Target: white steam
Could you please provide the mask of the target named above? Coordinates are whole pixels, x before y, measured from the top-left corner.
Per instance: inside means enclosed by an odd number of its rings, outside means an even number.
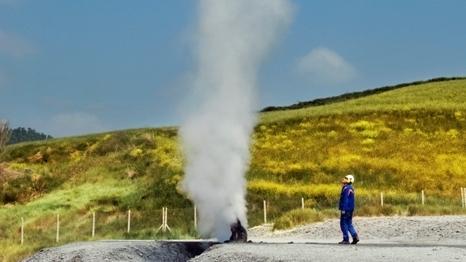
[[[197,63],[193,85],[195,108],[188,113],[187,119],[180,129],[187,160],[184,188],[197,206],[199,214],[199,229],[202,235],[224,240],[230,236],[230,224],[239,218],[243,225],[247,226],[245,195],[246,193],[246,182],[244,177],[249,163],[249,152],[250,136],[256,121],[255,91],[258,66],[280,32],[289,23],[291,16],[291,7],[288,0],[200,0],[196,51]]]

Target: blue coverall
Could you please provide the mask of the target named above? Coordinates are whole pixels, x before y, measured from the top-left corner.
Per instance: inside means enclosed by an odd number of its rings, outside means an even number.
[[[352,224],[352,219],[355,206],[355,197],[354,190],[351,184],[345,184],[342,188],[339,204],[339,210],[341,210],[340,225],[341,230],[343,234],[343,241],[349,241],[349,237],[348,232],[350,233],[353,238],[357,238],[357,233],[355,229]]]

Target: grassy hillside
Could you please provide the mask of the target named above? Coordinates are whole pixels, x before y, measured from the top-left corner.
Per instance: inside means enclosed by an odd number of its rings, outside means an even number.
[[[348,100],[364,97],[398,89],[403,88],[409,86],[413,86],[430,83],[439,82],[443,82],[453,80],[465,80],[466,77],[452,77],[448,78],[444,77],[435,78],[428,80],[417,81],[413,82],[381,87],[362,91],[352,92],[336,96],[324,98],[319,98],[311,101],[299,102],[295,104],[288,106],[271,106],[264,108],[261,112],[279,111],[300,109],[313,106],[327,105],[339,102],[344,102]]]
[[[447,213],[461,213],[460,186],[466,187],[466,80],[459,79],[408,86],[346,101],[292,110],[264,112],[253,136],[252,157],[248,178],[248,208],[250,226],[261,223],[263,198],[269,201],[269,220],[277,220],[283,228],[306,220],[334,216],[339,190],[338,180],[346,173],[355,173],[358,202],[357,215]],[[97,221],[96,238],[155,238],[188,237],[196,235],[193,225],[193,207],[178,188],[183,174],[183,158],[177,140],[177,130],[172,128],[130,130],[9,146],[0,157],[0,200],[4,204],[0,209],[0,259],[13,260],[46,246],[54,245],[56,213],[61,213],[61,244],[65,242],[90,239],[92,212],[96,212]],[[175,231],[169,234],[156,234],[156,230],[161,223],[160,209],[164,206],[169,207],[169,225]],[[19,246],[19,227],[21,217],[25,218],[25,246]],[[131,234],[126,233],[126,213],[130,208],[133,215]],[[312,209],[303,213],[295,210],[301,206],[301,196],[305,199],[306,207]],[[426,191],[426,206],[419,206],[421,189]],[[382,190],[385,194],[385,207],[379,207],[379,194]]]
[[[335,182],[341,177],[350,172],[355,174],[357,179],[359,209],[357,214],[397,213],[450,212],[460,205],[460,186],[466,184],[466,142],[465,138],[466,122],[466,80],[455,80],[415,85],[343,102],[294,110],[278,111],[264,113],[254,135],[253,158],[249,174],[249,194],[258,198],[264,195],[275,203],[283,203],[286,198],[297,203],[296,198],[302,196],[309,200],[309,206],[321,209],[336,205],[338,186]],[[420,190],[425,190],[429,204],[439,207],[426,210],[422,210],[412,204],[420,203]],[[383,209],[377,208],[378,196],[381,191],[385,191],[385,202],[391,204]]]

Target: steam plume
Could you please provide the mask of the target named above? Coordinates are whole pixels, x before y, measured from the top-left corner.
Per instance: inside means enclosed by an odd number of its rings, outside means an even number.
[[[200,0],[197,44],[196,48],[197,62],[193,89],[196,108],[191,111],[181,128],[181,133],[187,160],[184,188],[198,207],[199,215],[199,227],[201,234],[221,240],[228,239],[230,224],[239,218],[242,224],[247,226],[245,195],[246,191],[245,173],[249,162],[249,140],[256,120],[255,91],[258,66],[278,35],[291,19],[291,8],[287,0]]]

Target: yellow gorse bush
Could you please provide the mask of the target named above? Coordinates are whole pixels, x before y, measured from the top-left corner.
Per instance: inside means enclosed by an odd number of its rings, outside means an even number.
[[[181,150],[178,140],[161,135],[155,137],[154,140],[155,145],[155,149],[151,151],[153,158],[162,166],[169,168],[178,172],[182,170],[183,166],[183,162]]]

